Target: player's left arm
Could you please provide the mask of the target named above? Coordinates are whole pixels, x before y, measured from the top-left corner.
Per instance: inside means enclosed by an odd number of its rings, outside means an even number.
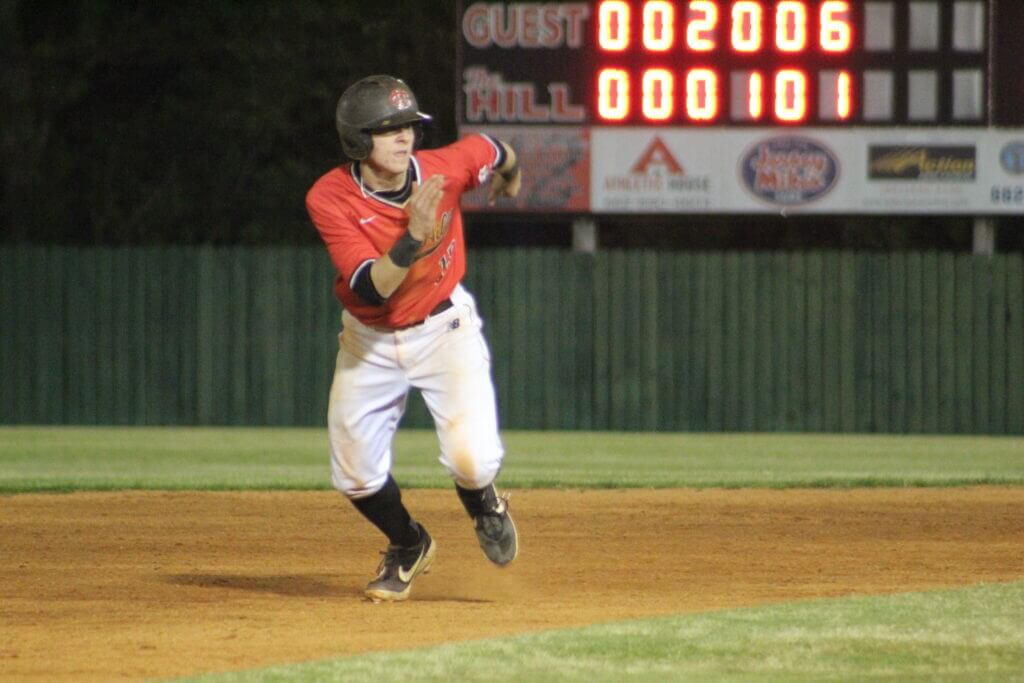
[[[497,140],[504,152],[504,158],[501,164],[495,167],[488,196],[488,201],[492,206],[498,197],[506,197],[513,198],[517,196],[521,188],[522,174],[518,156],[512,146],[503,141]]]

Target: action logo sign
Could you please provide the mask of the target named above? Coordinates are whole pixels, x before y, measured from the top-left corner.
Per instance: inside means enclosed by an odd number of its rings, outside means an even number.
[[[973,181],[976,177],[976,148],[972,146],[914,146],[870,145],[869,150],[868,179],[875,180],[950,181],[955,182]]]
[[[707,192],[709,187],[709,176],[694,176],[689,174],[661,137],[656,135],[630,166],[628,175],[612,176],[605,179],[605,190],[610,191],[622,190],[636,192],[648,191],[661,192],[667,191],[682,192],[690,191]]]
[[[639,129],[626,132],[603,131],[595,137],[595,163],[592,184],[594,195],[592,202],[595,210],[611,212],[678,212],[701,211],[711,208],[711,178],[704,170],[708,167],[705,155],[693,152],[684,133],[677,132],[652,135]],[[698,172],[694,173],[690,163],[695,164]]]
[[[797,136],[785,136],[761,141],[748,150],[741,158],[739,171],[743,183],[749,191],[759,198],[776,205],[791,206],[812,203],[830,192],[838,180],[840,169],[837,155],[826,146],[809,138]]]

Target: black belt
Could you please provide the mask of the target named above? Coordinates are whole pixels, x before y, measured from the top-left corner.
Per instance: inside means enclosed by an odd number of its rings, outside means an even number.
[[[403,326],[396,328],[398,330],[405,330],[423,324],[429,318],[437,315],[453,307],[453,303],[450,298],[446,298],[446,299],[437,304],[428,314],[427,317],[422,320]]]

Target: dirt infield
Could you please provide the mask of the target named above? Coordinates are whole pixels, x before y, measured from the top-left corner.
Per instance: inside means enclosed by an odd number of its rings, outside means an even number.
[[[883,489],[843,491],[679,490],[513,491],[512,504],[522,536],[521,557],[507,570],[492,568],[482,556],[453,491],[407,491],[404,499],[440,543],[434,571],[418,580],[408,604],[374,605],[362,600],[360,591],[375,570],[382,539],[336,494],[327,492],[215,493],[96,493],[0,497],[0,677],[4,680],[131,680],[237,669],[678,612],[693,612],[817,597],[896,592],[1024,579],[1024,488],[971,488],[967,489]]]

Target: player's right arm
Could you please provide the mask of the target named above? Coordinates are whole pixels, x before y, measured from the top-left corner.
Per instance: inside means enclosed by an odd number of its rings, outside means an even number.
[[[522,176],[518,157],[514,149],[504,141],[496,140],[504,152],[500,165],[495,166],[488,195],[488,203],[493,206],[497,198],[502,197],[515,198],[518,194],[521,186]]]
[[[375,261],[367,271],[366,275],[370,280],[369,284],[382,300],[386,300],[396,291],[406,277],[420,247],[433,230],[436,219],[437,209],[443,193],[444,176],[434,175],[420,185],[414,185],[406,210],[409,220],[407,229],[386,254]],[[357,278],[356,285],[365,290],[365,283],[360,283]],[[368,297],[357,289],[355,291],[365,298]]]

